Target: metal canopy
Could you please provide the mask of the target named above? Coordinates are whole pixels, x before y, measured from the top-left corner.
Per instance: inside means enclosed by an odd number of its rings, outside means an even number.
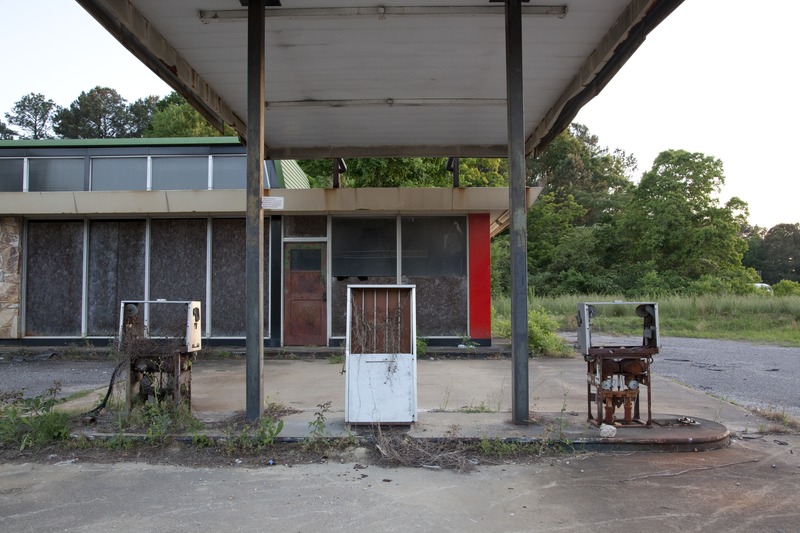
[[[249,421],[259,418],[263,403],[263,210],[259,201],[263,184],[262,158],[335,158],[357,156],[506,156],[509,160],[513,423],[529,423],[525,195],[525,156],[538,151],[570,122],[582,105],[594,96],[637,48],[647,34],[683,0],[578,0],[562,5],[521,5],[525,0],[481,1],[404,2],[400,7],[363,2],[296,0],[250,0],[246,11],[230,7],[234,0],[77,0],[111,32],[216,125],[231,124],[248,143],[247,232],[247,369],[246,414]]]
[[[266,7],[265,64],[265,148],[268,159],[388,156],[507,156],[504,3],[479,0],[402,1],[393,5],[359,0],[281,0],[281,7]],[[525,153],[529,156],[570,123],[582,105],[597,94],[652,29],[678,5],[680,0],[566,0],[550,4],[524,4],[522,19]],[[247,127],[247,9],[237,0],[78,0],[100,23],[216,125],[228,122],[245,138]]]

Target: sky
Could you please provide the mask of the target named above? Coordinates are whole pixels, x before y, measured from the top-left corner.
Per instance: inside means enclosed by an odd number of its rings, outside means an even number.
[[[735,195],[748,203],[750,224],[768,228],[778,223],[800,223],[800,169],[794,157],[800,148],[794,134],[800,127],[800,100],[797,96],[797,66],[800,49],[800,1],[782,0],[760,3],[741,0],[687,0],[654,31],[604,90],[580,112],[575,121],[584,124],[609,150],[620,149],[636,157],[639,167],[633,178],[650,169],[655,158],[663,150],[680,149],[716,157],[723,162],[726,182],[719,199],[724,202]],[[150,95],[166,96],[172,90],[117,42],[73,0],[42,0],[35,2],[5,2],[0,42],[3,79],[0,83],[0,120],[22,96],[37,91],[64,107],[70,104],[80,93],[99,85],[114,88],[129,102]]]

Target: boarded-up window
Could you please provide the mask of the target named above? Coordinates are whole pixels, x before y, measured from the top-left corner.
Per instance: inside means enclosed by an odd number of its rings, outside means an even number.
[[[83,221],[29,221],[27,228],[26,297],[25,322],[25,334],[32,336],[80,336],[81,332],[83,263]]]
[[[146,224],[144,220],[125,221],[91,221],[89,231],[88,288],[88,322],[87,329],[89,335],[116,335],[118,330],[120,305],[121,300],[144,300],[145,260],[145,228]]]
[[[152,220],[151,226],[150,287],[150,300],[164,299],[174,301],[200,301],[205,308],[206,280],[207,219],[193,219],[191,220]],[[150,315],[150,332],[154,335],[177,335],[185,325],[185,309],[180,306],[157,306],[151,306]]]

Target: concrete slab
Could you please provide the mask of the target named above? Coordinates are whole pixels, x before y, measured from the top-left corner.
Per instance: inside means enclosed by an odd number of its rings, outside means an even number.
[[[621,427],[614,438],[601,438],[597,427],[587,422],[587,393],[585,379],[585,364],[581,358],[533,359],[530,363],[530,407],[533,424],[520,426],[511,423],[511,361],[506,356],[487,359],[420,359],[418,363],[418,421],[407,429],[410,436],[425,438],[459,437],[465,439],[499,438],[523,440],[564,437],[579,447],[616,449],[639,448],[673,450],[695,450],[728,445],[730,432],[757,432],[762,422],[747,410],[669,380],[654,376],[652,387],[654,424],[652,428]],[[297,409],[298,413],[286,416],[280,438],[292,440],[308,437],[310,424],[324,404],[325,429],[328,436],[345,436],[370,433],[368,427],[347,427],[344,422],[345,380],[343,365],[329,363],[327,359],[311,360],[269,360],[265,362],[266,400]],[[194,363],[192,406],[197,417],[207,422],[216,421],[244,410],[245,386],[245,363],[240,360],[201,360]],[[677,421],[687,416],[698,423],[689,425]]]

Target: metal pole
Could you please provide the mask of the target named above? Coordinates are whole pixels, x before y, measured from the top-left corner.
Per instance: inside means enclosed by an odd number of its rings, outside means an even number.
[[[261,199],[263,194],[264,158],[265,27],[264,0],[250,0],[248,8],[247,63],[247,147],[246,248],[246,420],[253,421],[260,418],[264,401],[263,372],[263,320],[264,226]]]
[[[527,232],[525,186],[525,155],[523,87],[522,34],[521,0],[506,0],[505,7],[508,140],[509,190],[510,232],[512,358],[512,421],[516,424],[529,423],[529,405],[527,295]]]

